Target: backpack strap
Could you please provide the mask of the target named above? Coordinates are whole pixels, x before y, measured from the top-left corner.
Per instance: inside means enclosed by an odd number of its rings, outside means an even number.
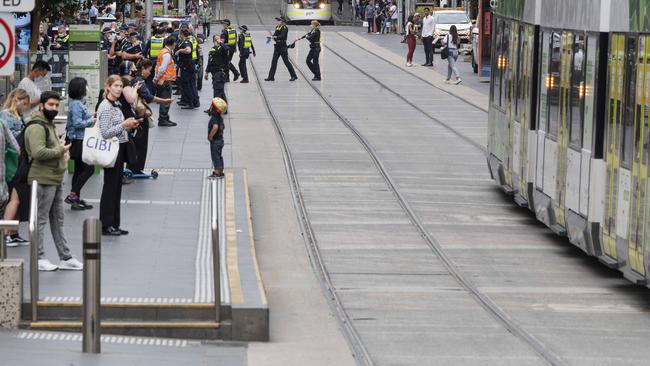
[[[26,157],[27,156],[27,152],[25,146],[24,136],[25,132],[29,126],[37,124],[38,125],[42,126],[45,132],[45,142],[46,146],[49,139],[49,130],[45,122],[38,120],[32,120],[25,124],[25,126],[22,133],[23,133],[23,139],[22,137],[23,146],[21,146],[21,153],[25,153]],[[31,164],[32,158],[28,160]]]

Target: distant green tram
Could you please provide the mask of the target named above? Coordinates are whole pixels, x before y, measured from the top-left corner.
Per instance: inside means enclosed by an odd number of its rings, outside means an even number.
[[[541,221],[559,235],[566,235],[572,243],[610,267],[618,269],[630,280],[641,285],[650,286],[650,213],[648,167],[650,144],[650,2],[638,0],[604,1],[528,0],[498,0],[493,3],[492,67],[488,135],[488,165],[493,178],[519,205],[529,207]]]

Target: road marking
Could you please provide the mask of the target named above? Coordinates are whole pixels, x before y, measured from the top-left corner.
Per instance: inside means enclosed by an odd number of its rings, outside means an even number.
[[[164,347],[183,348],[188,347],[188,341],[179,339],[160,339],[140,337],[124,336],[101,335],[100,340],[103,343],[148,345],[152,345]],[[22,331],[21,331],[15,337],[19,339],[34,340],[61,341],[66,341],[81,342],[82,338],[80,334],[73,334],[57,332]]]
[[[121,204],[141,204],[148,205],[152,204],[157,205],[184,205],[197,206],[202,203],[199,201],[183,201],[161,200],[137,200],[130,199],[126,200],[121,200]],[[100,199],[96,198],[88,198],[84,200],[90,203],[100,203]]]

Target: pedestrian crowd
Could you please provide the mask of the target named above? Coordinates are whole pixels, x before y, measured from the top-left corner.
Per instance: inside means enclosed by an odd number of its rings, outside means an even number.
[[[354,13],[358,19],[363,21],[367,28],[368,33],[382,34],[397,33],[398,17],[398,9],[396,0],[366,0],[355,3]]]

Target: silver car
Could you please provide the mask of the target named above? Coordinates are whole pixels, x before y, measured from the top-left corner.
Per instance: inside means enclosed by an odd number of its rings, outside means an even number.
[[[456,26],[460,39],[461,44],[470,44],[470,39],[472,24],[469,18],[465,12],[461,10],[438,10],[433,12],[434,22],[434,35],[437,39],[437,42],[433,45],[436,47],[440,47],[444,37],[449,31],[452,25]]]

